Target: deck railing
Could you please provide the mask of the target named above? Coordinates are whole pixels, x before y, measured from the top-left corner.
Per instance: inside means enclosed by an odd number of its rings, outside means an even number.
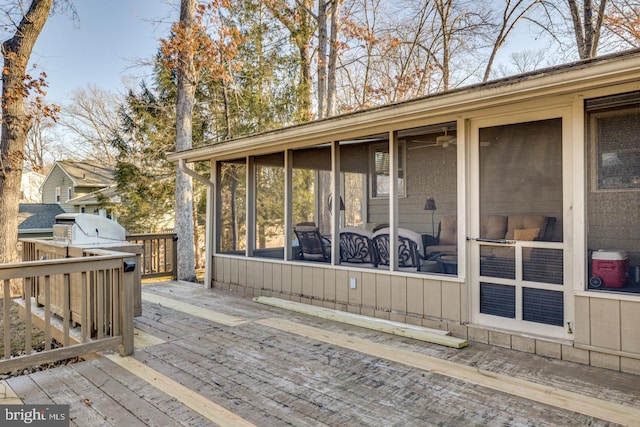
[[[144,254],[142,257],[140,269],[143,278],[150,278],[166,276],[171,276],[172,280],[177,280],[177,235],[173,233],[164,233],[160,234],[133,234],[126,236],[126,242],[143,246]]]
[[[118,349],[121,355],[133,354],[133,338],[135,262],[131,254],[95,249],[85,249],[80,256],[67,258],[38,260],[7,264],[0,264],[0,282],[3,286],[2,300],[4,353],[0,363],[0,372],[7,372],[31,366],[80,356],[98,351]],[[12,337],[11,304],[17,304],[19,299],[23,310],[24,340],[18,346],[24,350],[24,355],[12,357]],[[32,330],[34,326],[44,332],[44,350],[35,353],[32,342]],[[23,240],[23,253],[36,255],[36,243]],[[11,288],[21,290],[22,296],[12,295]],[[56,341],[61,347],[54,349]]]

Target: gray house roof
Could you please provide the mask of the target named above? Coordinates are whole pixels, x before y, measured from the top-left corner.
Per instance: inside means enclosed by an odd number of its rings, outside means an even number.
[[[97,205],[99,202],[99,197],[101,197],[115,203],[120,203],[120,197],[117,193],[117,188],[115,184],[111,185],[111,186],[92,192],[88,194],[71,199],[66,202],[67,204],[80,205]]]
[[[55,216],[64,213],[64,210],[57,204],[20,204],[18,218],[19,224],[18,229],[21,231],[30,230],[34,230],[52,229],[55,222]]]
[[[71,179],[76,187],[106,187],[113,183],[114,178],[112,169],[96,163],[84,160],[85,161],[63,160],[56,163]]]

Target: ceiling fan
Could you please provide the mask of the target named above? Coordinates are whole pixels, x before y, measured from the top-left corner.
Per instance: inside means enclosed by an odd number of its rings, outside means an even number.
[[[435,141],[431,140],[427,141],[420,139],[414,139],[410,142],[420,143],[427,142],[424,144],[422,144],[411,147],[408,149],[416,149],[428,147],[440,146],[446,148],[451,145],[456,145],[456,135],[448,135],[448,127],[443,127],[441,131],[445,134],[436,136]]]
[[[456,136],[452,135],[448,135],[448,129],[449,128],[445,127],[441,129],[444,131],[444,135],[437,136],[436,139],[436,145],[440,145],[444,148],[446,148],[450,145],[455,145],[456,143]]]

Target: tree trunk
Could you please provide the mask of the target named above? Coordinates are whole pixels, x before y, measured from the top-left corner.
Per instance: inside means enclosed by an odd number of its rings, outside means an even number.
[[[581,18],[578,0],[568,0],[569,7],[572,20],[577,47],[580,59],[588,59],[596,56],[601,30],[603,24],[607,0],[600,0],[597,15],[594,23],[592,1],[590,0],[584,0],[583,11],[583,15]]]
[[[338,53],[338,34],[341,24],[340,8],[342,4],[342,0],[333,0],[331,6],[331,25],[328,69],[327,92],[327,97],[326,116],[330,117],[336,115],[335,97],[336,99],[336,72]]]
[[[17,261],[18,214],[23,158],[30,118],[26,114],[25,105],[26,91],[24,85],[26,70],[33,47],[48,18],[54,0],[33,0],[28,10],[19,24],[13,37],[3,43],[4,71],[2,77],[2,134],[0,142],[0,263]]]
[[[196,281],[195,266],[194,231],[193,222],[193,186],[191,177],[177,168],[176,175],[176,213],[175,226],[178,237],[178,280]],[[176,111],[176,152],[192,148],[192,118],[195,94],[195,75],[193,55],[187,48],[179,56]],[[195,22],[195,0],[181,0],[180,22],[187,34],[192,34]]]
[[[317,17],[318,21],[318,46],[317,69],[318,80],[317,83],[317,118],[322,119],[325,115],[325,103],[327,95],[327,15],[327,5],[325,0],[318,0],[318,13]]]

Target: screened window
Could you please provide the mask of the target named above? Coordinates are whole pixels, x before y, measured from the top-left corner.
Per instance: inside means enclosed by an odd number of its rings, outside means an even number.
[[[595,146],[594,150],[596,167],[596,184],[598,190],[633,189],[640,189],[640,107],[636,106],[629,108],[625,108],[592,114],[591,123]]]

